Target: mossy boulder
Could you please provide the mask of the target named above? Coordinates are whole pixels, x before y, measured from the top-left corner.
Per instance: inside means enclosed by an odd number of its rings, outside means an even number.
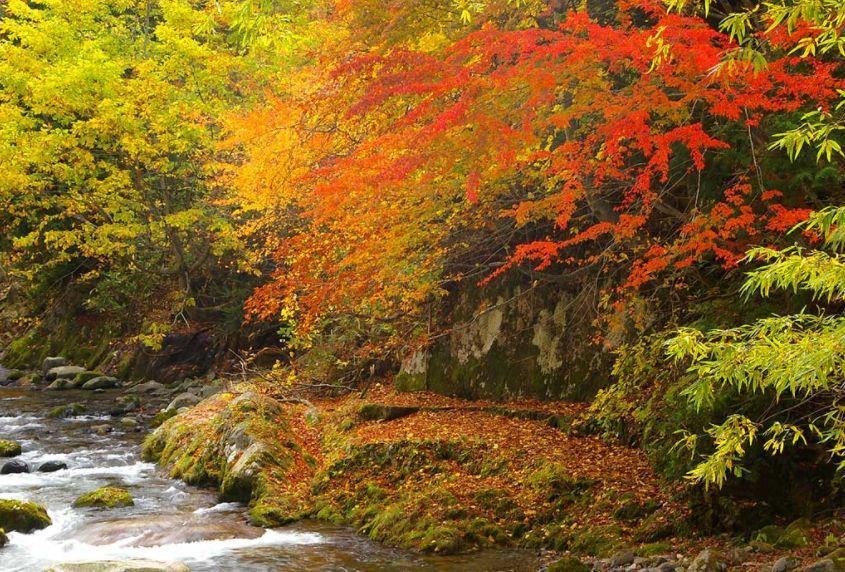
[[[8,458],[17,456],[21,454],[22,449],[20,444],[16,442],[8,440],[0,440],[0,458]]]
[[[117,487],[104,487],[82,495],[73,503],[73,507],[116,508],[134,506],[134,501],[128,490]]]
[[[0,499],[0,529],[10,532],[30,533],[50,526],[52,522],[45,508],[33,502],[17,500]]]
[[[72,404],[60,405],[55,407],[48,412],[47,417],[50,418],[65,418],[77,416],[84,414],[86,410],[86,406],[81,403],[70,403]]]
[[[5,532],[1,527],[0,530],[0,548],[1,548],[8,544],[8,538]]]
[[[771,525],[766,526],[754,533],[752,539],[759,542],[764,542],[771,545],[776,548],[785,549],[801,548],[807,546],[811,539],[810,533],[811,529],[811,523],[806,519],[800,519],[793,522],[786,527]]]
[[[86,390],[107,389],[117,387],[119,381],[117,378],[108,376],[97,376],[85,382],[81,387],[82,389]]]
[[[72,381],[71,387],[76,388],[80,388],[87,382],[93,379],[100,377],[104,377],[104,374],[99,372],[93,371],[86,371],[76,375]]]
[[[143,447],[144,458],[166,466],[171,476],[195,485],[219,487],[223,499],[249,503],[248,517],[253,524],[266,527],[279,526],[301,518],[305,514],[313,466],[313,458],[305,452],[291,422],[291,417],[298,406],[281,403],[271,397],[246,389],[239,397],[232,393],[219,393],[207,399],[192,409],[168,419],[145,440]],[[172,407],[165,415],[176,413]],[[297,410],[296,415],[305,414]]]

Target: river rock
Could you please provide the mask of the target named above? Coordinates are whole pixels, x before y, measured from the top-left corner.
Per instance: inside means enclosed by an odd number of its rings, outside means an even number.
[[[43,463],[38,467],[37,471],[44,473],[49,473],[67,469],[69,467],[65,462],[52,460],[54,461],[47,461]]]
[[[105,424],[95,425],[90,427],[90,431],[98,435],[103,436],[112,433],[114,429],[111,425]]]
[[[44,507],[35,503],[20,500],[0,499],[0,528],[8,532],[13,532],[28,533],[45,528],[53,523]]]
[[[140,398],[136,395],[122,395],[116,401],[116,406],[110,410],[110,414],[115,417],[124,415],[125,414],[137,410],[140,406]]]
[[[190,572],[190,568],[182,562],[167,562],[144,560],[124,560],[122,561],[101,561],[86,563],[73,563],[59,564],[45,570],[45,572]]]
[[[125,428],[132,430],[137,429],[140,425],[137,419],[130,417],[125,417],[120,420],[120,425]]]
[[[67,365],[67,360],[63,357],[48,357],[43,360],[42,366],[42,375],[46,376],[49,371],[54,368],[61,367]]]
[[[82,385],[82,389],[87,390],[107,389],[116,387],[120,381],[116,378],[108,376],[100,376],[89,380]]]
[[[0,470],[0,475],[4,474],[8,474],[29,473],[30,471],[29,467],[27,463],[23,461],[18,459],[14,459],[5,463]]]
[[[175,397],[166,408],[166,411],[178,410],[184,407],[191,407],[197,405],[202,399],[193,393],[185,392]]]
[[[71,389],[73,386],[72,380],[63,378],[56,379],[45,388],[48,390],[54,391]]]
[[[49,369],[44,377],[48,381],[52,381],[58,379],[67,379],[69,380],[74,378],[79,374],[85,372],[85,368],[77,366],[60,366]]]
[[[7,440],[0,440],[0,458],[8,458],[17,456],[21,454],[22,449],[20,444],[16,442]]]
[[[88,493],[84,494],[77,498],[73,505],[75,507],[112,508],[116,508],[134,506],[134,502],[132,497],[128,490],[117,487],[102,487]]]
[[[688,568],[688,572],[723,572],[728,569],[727,563],[720,553],[711,549],[705,549],[695,558]]]
[[[148,394],[152,394],[162,392],[167,388],[164,385],[158,382],[154,381],[150,381],[148,382],[142,383],[135,385],[128,389],[128,392],[135,393]]]
[[[81,403],[70,403],[72,404],[60,405],[55,407],[48,412],[47,417],[50,418],[65,418],[82,415],[86,410],[86,406]]]
[[[622,550],[612,555],[610,562],[610,566],[613,568],[619,568],[627,566],[634,563],[635,557],[633,550]]]
[[[801,561],[796,558],[787,556],[779,559],[774,563],[772,567],[771,572],[789,572],[800,566]]]

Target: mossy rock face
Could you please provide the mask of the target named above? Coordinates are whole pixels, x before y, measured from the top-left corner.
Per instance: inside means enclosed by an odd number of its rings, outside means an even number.
[[[10,532],[28,533],[48,527],[53,523],[44,507],[35,503],[25,501],[0,499],[0,529]]]
[[[0,530],[0,548],[1,548],[8,544],[8,538],[5,532],[1,527]]]
[[[20,444],[16,442],[8,440],[0,440],[0,458],[8,458],[17,456],[21,454],[22,449]]]
[[[94,491],[84,494],[77,498],[73,505],[75,507],[116,508],[134,506],[134,502],[132,496],[126,489],[115,487],[103,487]]]
[[[589,572],[592,568],[591,566],[574,557],[567,557],[550,564],[547,570],[549,572]]]
[[[77,416],[84,414],[86,410],[86,406],[81,403],[72,403],[70,404],[57,406],[49,411],[47,415],[50,418],[65,418]]]
[[[777,548],[785,549],[800,548],[807,546],[811,540],[810,533],[811,525],[807,519],[800,519],[795,521],[785,528],[777,525],[771,525],[764,527],[756,532],[753,536],[753,540],[767,543]]]

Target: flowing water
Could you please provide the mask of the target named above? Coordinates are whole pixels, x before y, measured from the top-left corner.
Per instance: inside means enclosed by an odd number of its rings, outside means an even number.
[[[198,489],[164,477],[155,465],[139,460],[141,433],[122,430],[106,412],[118,394],[82,392],[46,392],[0,387],[0,437],[20,441],[24,450],[22,457],[33,469],[47,460],[65,461],[69,468],[58,472],[0,475],[0,498],[28,499],[46,506],[54,524],[33,534],[9,533],[10,544],[0,550],[0,572],[37,572],[56,563],[138,559],[185,562],[193,571],[397,571],[401,570],[476,571],[525,571],[538,569],[533,555],[519,551],[486,553],[456,557],[422,556],[379,546],[345,529],[308,522],[271,531],[248,526],[244,507],[231,503],[219,503],[213,491]],[[82,493],[107,485],[127,487],[135,498],[135,507],[110,510],[76,509],[70,505]],[[86,402],[91,415],[66,419],[48,419],[45,414],[54,406],[75,401]],[[91,427],[105,424],[114,425],[114,431],[106,436],[97,435]]]

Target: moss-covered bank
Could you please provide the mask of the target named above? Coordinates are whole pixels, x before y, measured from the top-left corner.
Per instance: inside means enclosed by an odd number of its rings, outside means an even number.
[[[640,485],[641,477],[628,472],[647,471],[643,458],[611,473],[606,466],[623,453],[593,439],[580,441],[548,423],[547,415],[509,415],[468,404],[459,414],[448,406],[412,407],[367,403],[354,398],[323,404],[321,416],[306,405],[275,400],[252,385],[212,397],[191,410],[164,422],[144,443],[144,457],[167,466],[171,475],[193,484],[218,487],[224,500],[248,501],[250,519],[257,525],[274,526],[308,517],[353,527],[374,540],[415,550],[448,553],[507,546],[564,549],[601,556],[631,542],[651,542],[675,531],[665,523],[673,520],[676,508],[653,489],[644,491],[653,497],[652,502],[640,501],[629,491]],[[570,457],[541,454],[553,442],[574,453]],[[574,450],[577,445],[598,448],[594,464]],[[399,412],[403,415],[373,415],[374,411]],[[522,431],[523,439],[512,437]]]

